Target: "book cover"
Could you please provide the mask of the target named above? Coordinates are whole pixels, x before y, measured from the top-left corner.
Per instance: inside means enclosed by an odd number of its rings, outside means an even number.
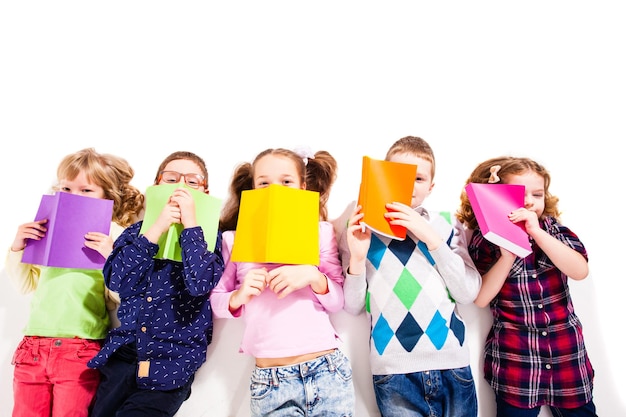
[[[64,192],[58,192],[50,195],[43,195],[34,220],[49,219],[45,225],[48,230],[42,240],[28,240],[22,259],[23,263],[54,267],[85,269],[101,269],[106,259],[98,252],[85,246],[85,234],[89,232],[100,232],[109,235],[112,218],[113,200],[88,197]]]
[[[244,262],[319,265],[319,193],[273,184],[265,188],[242,191],[241,203],[231,257],[231,261]]]
[[[195,202],[196,214],[196,220],[201,227],[206,241],[208,250],[214,251],[216,242],[222,201],[218,198],[184,185],[190,192]],[[157,219],[172,194],[182,184],[160,184],[148,187],[145,193],[146,205],[144,217],[140,233],[144,233]],[[185,227],[181,224],[172,224],[166,233],[162,234],[158,241],[159,249],[154,258],[161,259],[167,259],[182,262],[182,254],[179,239],[180,234]]]
[[[531,247],[528,235],[521,224],[514,223],[509,220],[508,215],[513,211],[524,206],[525,187],[521,185],[494,183],[468,183],[465,188],[469,200],[476,217],[481,232],[486,239],[493,243],[506,249],[522,258],[531,253]]]
[[[406,236],[406,227],[391,225],[384,215],[388,211],[385,205],[389,203],[400,202],[410,206],[417,169],[416,165],[373,159],[364,155],[362,163],[362,173],[358,200],[358,204],[362,206],[361,212],[365,215],[362,222],[374,232],[395,239],[404,240]]]

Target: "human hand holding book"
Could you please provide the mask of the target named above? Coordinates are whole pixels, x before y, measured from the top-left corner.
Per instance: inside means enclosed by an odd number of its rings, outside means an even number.
[[[509,217],[512,212],[524,207],[524,199],[525,187],[520,185],[497,183],[468,183],[465,188],[469,200],[477,220],[480,231],[487,240],[511,252],[520,257],[524,257],[532,252],[529,237],[524,228],[522,223],[512,221]]]
[[[182,261],[182,256],[179,241],[180,234],[185,227],[201,226],[209,249],[213,252],[215,248],[221,205],[220,199],[194,189],[186,185],[174,184],[160,184],[148,187],[145,194],[146,198],[146,209],[140,233],[144,234],[148,233],[147,238],[159,245],[159,249],[155,258]],[[180,205],[187,206],[181,209]],[[192,213],[191,207],[195,207]],[[158,239],[154,236],[158,234]]]
[[[403,240],[406,236],[406,227],[403,225],[390,223],[390,216],[386,215],[390,209],[389,203],[400,203],[410,207],[417,166],[416,165],[373,159],[364,155],[362,165],[362,174],[358,200],[358,205],[362,207],[363,218],[360,223],[377,233],[394,239]]]
[[[86,243],[86,236],[91,232],[97,232],[108,236],[112,219],[113,200],[94,198],[63,192],[56,193],[43,195],[35,219],[39,226],[37,230],[41,231],[41,226],[45,227],[45,233],[39,233],[39,239],[28,239],[22,258],[22,262],[37,265],[83,269],[100,269],[104,264],[106,258],[94,248],[90,248]]]

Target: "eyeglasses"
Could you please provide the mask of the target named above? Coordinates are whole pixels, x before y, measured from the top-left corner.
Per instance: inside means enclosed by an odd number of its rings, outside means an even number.
[[[184,174],[174,171],[160,171],[158,178],[157,183],[169,183],[171,184],[179,182],[181,177],[184,177],[185,181],[185,184],[192,188],[197,189],[205,186],[205,178],[201,175],[193,173]]]

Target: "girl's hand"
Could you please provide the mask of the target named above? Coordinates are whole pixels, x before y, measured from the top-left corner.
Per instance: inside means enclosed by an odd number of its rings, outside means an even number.
[[[322,274],[316,266],[312,265],[285,265],[274,269],[268,273],[268,285],[271,290],[278,295],[278,298],[283,298],[295,291],[310,285],[315,293],[322,294],[328,291],[326,276]]]
[[[195,202],[189,190],[181,187],[175,190],[170,199],[174,203],[179,207],[181,216],[179,222],[182,223],[185,228],[189,228],[197,226],[195,207]]]
[[[517,223],[522,222],[526,232],[532,237],[534,232],[541,230],[539,223],[537,214],[533,211],[529,210],[525,208],[520,208],[515,210],[509,214],[509,218],[512,222]]]
[[[19,226],[14,240],[11,246],[11,250],[15,252],[23,250],[26,246],[28,240],[26,239],[39,240],[45,236],[47,229],[44,225],[49,220],[45,219],[40,220],[26,223]]]
[[[268,274],[265,268],[253,269],[247,272],[240,287],[232,293],[229,303],[229,307],[232,312],[238,309],[243,305],[247,304],[252,298],[261,294],[265,289],[269,280]]]
[[[113,239],[108,235],[98,232],[88,232],[85,236],[85,246],[98,252],[106,259],[112,251],[113,247]]]

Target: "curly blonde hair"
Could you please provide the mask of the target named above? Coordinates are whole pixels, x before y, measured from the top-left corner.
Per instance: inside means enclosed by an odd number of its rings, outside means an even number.
[[[519,175],[530,171],[540,175],[544,180],[545,206],[542,217],[549,216],[559,219],[561,213],[558,208],[558,198],[550,193],[549,189],[551,178],[549,173],[544,166],[531,159],[523,157],[503,156],[489,159],[479,164],[470,175],[465,183],[489,183],[490,178],[494,179],[492,168],[499,165],[496,181],[506,183],[508,175]],[[476,229],[478,226],[476,218],[464,188],[460,197],[461,203],[459,208],[455,214],[457,218],[470,229]]]
[[[61,161],[57,169],[57,179],[74,180],[82,171],[90,181],[104,189],[105,198],[113,201],[113,213],[112,220],[121,226],[126,227],[139,220],[144,207],[145,198],[141,191],[129,183],[134,176],[134,170],[126,160],[116,155],[99,153],[93,148],[86,148],[77,152],[67,155]],[[58,191],[58,185],[54,185],[53,190]]]

